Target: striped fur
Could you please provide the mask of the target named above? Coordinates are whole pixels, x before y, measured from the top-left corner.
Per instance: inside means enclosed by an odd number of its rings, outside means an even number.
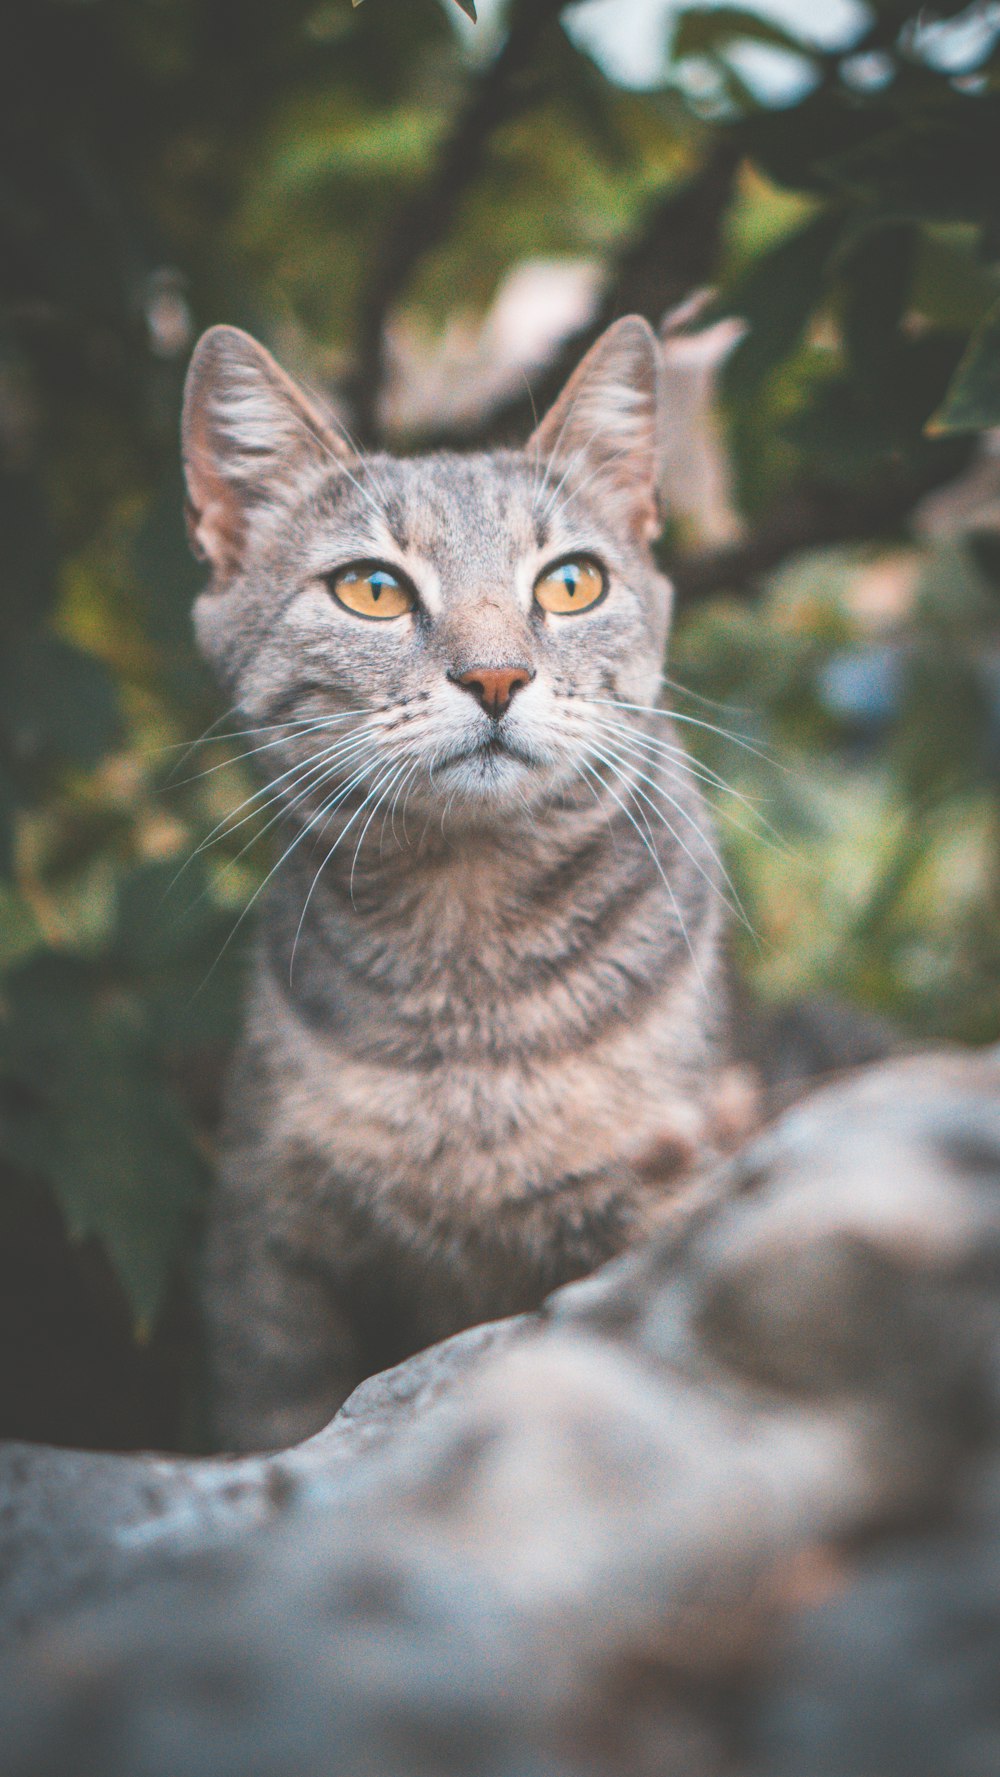
[[[648,550],[655,515],[658,353],[646,324],[630,319],[603,337],[523,452],[361,461],[255,344],[229,328],[206,335],[192,365],[184,431],[192,530],[214,573],[195,615],[202,644],[230,692],[280,812],[284,859],[266,886],[245,1039],[232,1077],[223,1168],[209,1232],[205,1289],[219,1438],[233,1449],[285,1443],[319,1427],[362,1376],[470,1323],[528,1307],[642,1235],[665,1215],[685,1166],[706,1139],[721,1002],[717,955],[722,900],[709,821],[658,694],[671,595]],[[333,603],[325,575],[348,561],[377,558],[406,574],[419,592],[419,612],[385,624],[360,620]],[[579,551],[604,563],[609,592],[592,611],[552,618],[535,607],[531,588],[546,565]],[[533,674],[497,724],[455,680],[468,669],[512,666]]]

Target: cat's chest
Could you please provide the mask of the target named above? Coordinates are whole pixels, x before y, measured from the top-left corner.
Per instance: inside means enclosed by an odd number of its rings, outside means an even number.
[[[686,1128],[706,1056],[691,1052],[695,987],[677,979],[669,993],[651,998],[641,1017],[612,1023],[603,1032],[585,1028],[575,1040],[556,1011],[550,1015],[553,1028],[563,1030],[563,1042],[537,1043],[522,1055],[511,1043],[483,1044],[480,1025],[464,1053],[460,1044],[442,1061],[443,1029],[439,1020],[426,1053],[400,1059],[389,1042],[361,1055],[334,1035],[307,1028],[280,996],[258,1005],[255,1023],[268,1029],[272,1141],[277,1152],[305,1149],[316,1157],[314,1176],[377,1196],[405,1194],[442,1207],[467,1200],[481,1206],[550,1189],[554,1182],[614,1168],[655,1148],[678,1120]],[[446,1028],[461,1031],[452,1006]]]

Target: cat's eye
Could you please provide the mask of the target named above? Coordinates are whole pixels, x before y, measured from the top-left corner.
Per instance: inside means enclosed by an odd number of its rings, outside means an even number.
[[[413,590],[400,576],[388,567],[369,563],[347,567],[328,576],[327,583],[336,601],[358,617],[383,621],[398,617],[411,611],[416,602]]]
[[[594,606],[604,595],[607,585],[605,573],[597,562],[585,557],[564,560],[547,569],[536,582],[534,592],[536,603],[546,612],[560,615],[573,614]]]

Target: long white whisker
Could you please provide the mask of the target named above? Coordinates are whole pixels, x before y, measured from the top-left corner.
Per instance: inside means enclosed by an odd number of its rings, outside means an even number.
[[[300,806],[302,802],[345,769],[353,770],[359,756],[364,762],[361,768],[362,777],[369,761],[377,756],[377,749],[372,743],[372,736],[365,735],[345,745],[339,750],[330,749],[322,755],[305,776],[292,779],[292,785],[298,784],[296,794],[289,796],[282,790],[226,831],[224,838],[275,803],[279,804],[278,811],[251,838],[226,868],[234,864],[275,825]]]
[[[355,779],[352,783],[338,790],[333,798],[322,804],[320,808],[300,830],[256,889],[239,915],[199,989],[203,988],[219,963],[258,898],[296,848],[350,791]],[[366,766],[358,776],[363,776]]]
[[[342,457],[333,450],[317,429],[310,425],[302,415],[296,412],[294,417],[305,433],[318,445],[324,454],[340,473],[344,474],[351,483],[367,502],[379,518],[383,519],[383,514],[373,496],[353,474]]]
[[[383,501],[388,499],[384,488],[348,427],[330,408],[326,395],[303,381],[302,386],[310,392],[324,411],[326,417],[335,428],[349,448],[361,471],[367,474]],[[339,464],[339,459],[331,452],[334,461]]]
[[[376,724],[370,724],[331,746],[322,748],[305,760],[298,762],[254,792],[226,814],[192,853],[188,863],[211,845],[216,838],[236,831],[257,813],[263,812],[275,798],[275,793],[281,794],[278,787],[287,781],[295,782],[301,774],[315,768],[321,769],[334,760],[339,760],[353,749],[356,743],[363,741],[378,730]],[[246,808],[252,811],[241,820],[234,820]],[[257,809],[252,806],[262,800],[261,807]]]
[[[672,721],[685,722],[703,728],[724,738],[778,769],[787,770],[781,761],[736,734],[700,719],[672,710],[665,710],[652,706],[643,706],[614,699],[592,699],[587,700],[593,704],[655,716]]]
[[[291,984],[297,947],[311,900],[322,874],[334,853],[354,823],[362,813],[379,787],[385,780],[384,774],[371,788],[326,853],[315,873],[303,905],[293,942],[289,966],[289,980]]]
[[[661,682],[664,686],[704,706],[723,712],[730,712],[736,714],[749,714],[748,706],[735,704],[715,699],[693,690],[662,672]]]
[[[313,715],[308,717],[290,718],[286,722],[270,723],[260,722],[242,730],[222,730],[216,733],[210,729],[194,740],[169,743],[149,750],[144,756],[152,758],[171,751],[189,753],[199,746],[217,745],[222,742],[253,736],[262,733],[283,733],[294,736],[296,731],[301,732],[321,719]],[[323,719],[334,723],[348,720],[357,715],[382,712],[362,711],[358,710],[331,714]],[[174,768],[178,770],[183,763],[183,757]]]
[[[632,813],[610,785],[594,770],[593,775],[604,790],[611,795],[638,834],[650,856],[666,888],[684,940],[703,991],[707,996],[707,985],[693,948],[676,896],[650,838],[642,830]],[[586,772],[593,769],[581,759],[580,764]],[[621,774],[615,771],[614,775],[622,782]]]
[[[226,833],[234,832],[257,814],[278,801],[278,811],[241,848],[234,858],[227,860],[223,867],[223,873],[235,869],[248,851],[310,794],[314,793],[350,763],[350,758],[338,756],[331,765],[329,754],[323,754],[319,765],[308,771],[309,782],[297,795],[290,797],[282,791],[270,798],[260,810],[253,811]],[[210,842],[210,836],[186,861],[164,893],[165,900],[189,864]],[[345,794],[364,777],[372,758],[377,756],[375,747],[371,747],[361,770],[346,787]],[[206,887],[191,905],[197,906],[208,892]],[[350,757],[355,758],[359,749],[355,746]],[[331,805],[329,801],[325,805],[328,810]]]
[[[708,766],[693,758],[681,748],[672,746],[624,723],[611,723],[597,717],[593,722],[599,731],[637,749],[652,761],[660,762],[672,775],[675,782],[680,782],[683,775],[687,774],[706,786],[742,804],[762,832],[737,820],[731,810],[714,801],[717,816],[786,858],[792,859],[795,855],[784,843],[776,830],[760,812],[753,801]],[[768,840],[763,839],[763,832],[770,836]]]
[[[543,513],[543,522],[550,524],[556,516],[561,516],[571,501],[579,496],[591,482],[605,470],[609,464],[630,453],[624,447],[602,459],[581,483],[569,490],[561,504],[556,509],[556,499],[578,457],[585,455],[593,438],[599,434],[595,431],[587,442],[575,454],[549,501]]]
[[[398,848],[399,842],[395,827],[395,815],[400,797],[408,785],[412,785],[413,779],[418,771],[421,762],[419,758],[413,761],[408,773],[403,779],[394,792],[389,808],[383,819],[379,842],[379,854],[381,859],[384,841],[386,821],[390,821],[390,831],[393,839]],[[405,831],[405,811],[404,814],[404,843],[406,838]]]
[[[390,775],[388,784],[384,776],[379,782],[384,787],[376,800],[366,821],[361,829],[353,856],[349,880],[349,892],[353,905],[353,888],[355,873],[361,849],[366,835],[380,807],[392,790],[405,776],[409,768],[409,762],[404,758],[403,762],[397,765],[394,775]]]
[[[631,786],[633,794],[647,803],[708,885],[736,915],[751,935],[756,935],[736,889],[718,854],[707,839],[698,824],[676,799],[655,779],[638,769],[627,753],[620,752],[611,743],[605,742],[603,746],[606,750],[608,764],[613,760],[628,767],[633,778],[638,778],[662,795],[705,844],[708,853],[734,898],[730,904],[716,882],[655,802],[632,781]]]
[[[242,751],[231,758],[221,761],[182,780],[173,786],[179,789],[266,752],[287,744],[288,740],[305,738],[311,733],[327,730],[346,717],[329,716],[316,719],[309,726],[299,729],[291,736],[286,732],[277,739],[264,743],[260,746]],[[221,736],[217,739],[236,737]],[[361,712],[350,712],[355,716]]]

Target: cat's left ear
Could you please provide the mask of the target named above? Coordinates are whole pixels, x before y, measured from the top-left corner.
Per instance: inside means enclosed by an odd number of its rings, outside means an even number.
[[[271,355],[248,334],[229,326],[215,326],[202,337],[193,355],[185,387],[182,433],[189,536],[194,553],[208,560],[220,581],[240,571],[252,525],[295,495],[312,476],[336,463],[350,461],[351,453],[327,412],[280,368]]]
[[[604,500],[629,528],[649,541],[663,527],[658,508],[659,411],[661,372],[660,346],[651,327],[641,316],[629,316],[615,322],[591,348],[525,448],[549,463],[549,479],[565,476],[565,486],[587,479],[590,497]]]

